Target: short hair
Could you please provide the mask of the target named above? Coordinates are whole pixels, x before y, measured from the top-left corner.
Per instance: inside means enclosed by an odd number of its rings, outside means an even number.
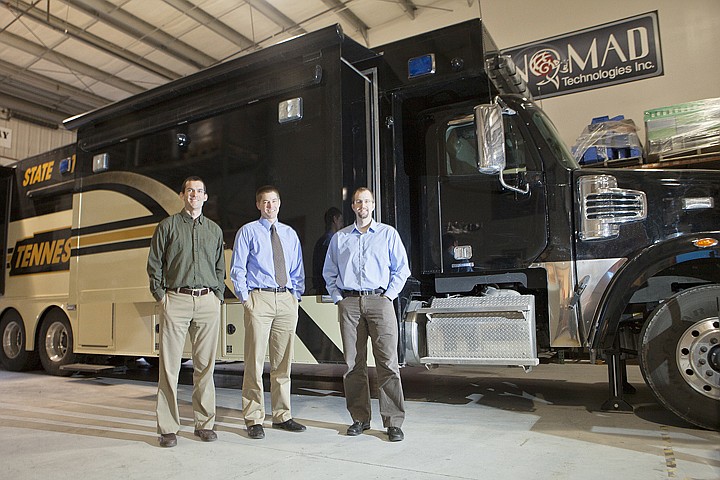
[[[354,192],[351,198],[353,202],[354,201],[357,195],[362,192],[367,191],[371,195],[373,202],[375,201],[373,192],[368,188],[366,187],[358,187]]]
[[[205,193],[207,193],[207,188],[205,183],[203,179],[198,176],[188,176],[183,182],[181,188],[180,193],[184,193],[187,183],[193,181],[198,181],[202,183],[203,183],[203,188],[205,189]]]
[[[335,207],[331,207],[324,213],[324,219],[326,228],[330,228],[335,218],[339,217],[343,215],[339,209]]]
[[[279,191],[276,186],[270,185],[266,185],[259,187],[256,191],[256,202],[260,201],[260,198],[263,194],[270,193],[274,192],[278,197],[278,199],[280,199],[280,195]]]

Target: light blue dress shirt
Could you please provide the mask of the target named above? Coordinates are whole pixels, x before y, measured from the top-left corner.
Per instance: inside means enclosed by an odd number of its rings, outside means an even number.
[[[271,223],[263,217],[258,220],[244,225],[236,233],[231,263],[230,275],[236,296],[244,303],[248,298],[250,291],[257,288],[287,287],[299,300],[304,291],[305,279],[301,248],[299,239],[295,231],[289,226],[277,221],[275,223],[277,232],[282,244],[288,281],[286,285],[280,285],[276,283],[270,232]]]
[[[335,303],[343,299],[341,290],[372,290],[380,288],[385,289],[384,295],[391,299],[396,299],[410,274],[406,250],[398,233],[393,227],[372,220],[368,231],[362,235],[354,223],[338,231],[331,240],[326,257],[323,270],[323,276],[326,282],[328,292]]]

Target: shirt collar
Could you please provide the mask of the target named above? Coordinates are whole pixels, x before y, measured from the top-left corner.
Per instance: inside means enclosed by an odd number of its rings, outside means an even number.
[[[271,227],[273,224],[267,219],[263,217],[260,217],[259,222],[259,223],[269,231]],[[277,229],[277,225],[281,225],[280,224],[279,220],[276,220],[274,223]]]
[[[368,231],[375,232],[378,224],[377,223],[374,219],[371,219],[370,225],[368,229]],[[355,232],[361,233],[357,226],[357,222],[353,222],[353,227],[352,231]]]
[[[184,208],[180,213],[182,219],[187,222],[193,222],[194,220],[190,215]],[[202,224],[204,216],[201,212],[201,215],[197,217],[197,219],[198,223]]]

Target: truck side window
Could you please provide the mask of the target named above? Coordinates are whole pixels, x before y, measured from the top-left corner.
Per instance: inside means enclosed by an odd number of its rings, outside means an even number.
[[[527,160],[528,154],[525,140],[516,123],[517,116],[503,116],[505,133],[505,143],[506,165],[504,172],[506,174],[516,173],[527,170]]]
[[[448,175],[459,175],[478,174],[477,165],[477,149],[476,134],[474,129],[474,125],[471,123],[462,125],[450,125],[445,132],[446,144],[446,171]]]
[[[477,145],[475,128],[472,122],[466,123],[450,122],[445,131],[445,170],[447,175],[466,175],[479,174],[477,167]],[[529,156],[525,139],[515,123],[517,116],[504,116],[506,164],[505,174],[511,174],[526,170]]]

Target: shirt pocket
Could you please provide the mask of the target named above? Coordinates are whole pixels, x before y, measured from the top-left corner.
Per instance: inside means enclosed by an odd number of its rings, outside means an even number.
[[[206,228],[199,229],[198,238],[198,243],[197,247],[200,258],[207,262],[208,266],[213,268],[217,260],[217,255],[218,241],[217,237],[213,231]]]

